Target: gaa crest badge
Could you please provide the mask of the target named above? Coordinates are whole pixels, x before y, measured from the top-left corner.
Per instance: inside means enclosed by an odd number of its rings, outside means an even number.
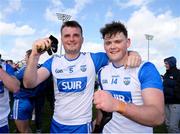
[[[87,70],[87,66],[85,65],[81,65],[80,68],[81,71],[84,72]]]
[[[129,77],[124,77],[124,80],[123,81],[125,85],[129,85],[131,80],[131,78]]]

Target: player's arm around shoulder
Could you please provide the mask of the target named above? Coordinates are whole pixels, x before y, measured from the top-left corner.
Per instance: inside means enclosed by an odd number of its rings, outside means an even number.
[[[141,57],[138,52],[134,51],[128,51],[128,57],[124,64],[125,68],[129,67],[133,68],[134,67],[139,67],[142,61]]]

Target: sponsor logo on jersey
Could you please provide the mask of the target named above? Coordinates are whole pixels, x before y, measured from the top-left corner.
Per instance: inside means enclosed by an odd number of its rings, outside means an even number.
[[[55,69],[55,73],[63,73],[63,69]]]
[[[124,80],[123,81],[125,85],[129,85],[131,80],[131,78],[129,77],[124,77]]]
[[[113,97],[121,101],[128,103],[132,103],[132,99],[131,92],[129,91],[116,91],[112,90],[114,91],[110,90],[106,90],[111,93]]]
[[[85,90],[87,83],[87,77],[79,77],[77,78],[69,78],[61,79],[57,79],[58,90],[61,92],[80,92],[84,90]]]
[[[103,79],[102,82],[102,84],[108,84],[108,80],[107,79]]]
[[[84,72],[87,70],[87,66],[85,65],[81,65],[80,68],[81,71]]]

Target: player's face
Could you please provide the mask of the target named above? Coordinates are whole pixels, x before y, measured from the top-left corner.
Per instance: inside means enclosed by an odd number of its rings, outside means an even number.
[[[62,33],[61,37],[62,43],[64,47],[66,54],[79,54],[83,41],[83,38],[81,34],[80,28],[76,27],[64,27],[62,31]]]
[[[120,64],[122,63],[124,58],[125,58],[127,51],[127,49],[130,45],[130,40],[126,38],[124,34],[122,32],[111,36],[110,38],[109,35],[105,35],[104,42],[104,48],[109,58],[113,63],[118,63],[116,64],[120,63]]]

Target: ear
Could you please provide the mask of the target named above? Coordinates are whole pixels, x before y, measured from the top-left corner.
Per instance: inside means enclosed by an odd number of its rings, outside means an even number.
[[[129,37],[127,40],[127,48],[129,48],[131,44],[131,41]]]

